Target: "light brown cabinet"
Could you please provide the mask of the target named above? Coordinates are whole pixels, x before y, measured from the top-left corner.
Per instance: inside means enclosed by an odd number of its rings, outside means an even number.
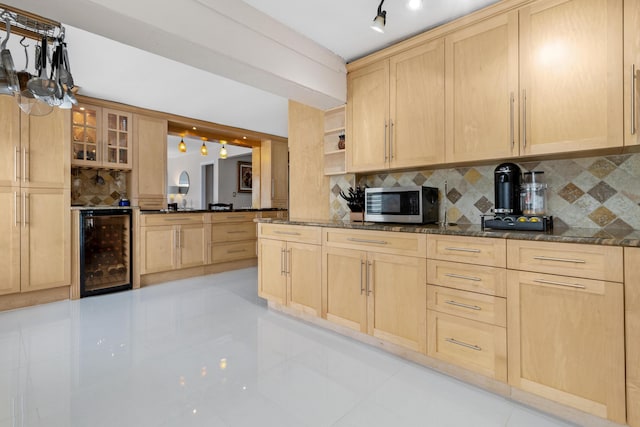
[[[437,40],[406,51],[348,74],[347,115],[347,172],[362,172],[442,163],[444,159],[444,44],[442,40]]]
[[[624,0],[624,61],[623,70],[624,100],[623,107],[625,112],[624,117],[624,142],[625,146],[633,146],[640,145],[640,125],[639,114],[640,99],[639,95],[640,87],[640,39],[638,35],[637,29],[640,25],[640,0]]]
[[[0,120],[3,124],[0,142],[0,160],[5,167],[0,172],[0,196],[3,200],[0,224],[3,236],[0,240],[0,250],[4,255],[2,265],[6,279],[0,287],[0,294],[18,293],[62,287],[70,285],[70,195],[69,190],[70,172],[68,155],[70,135],[69,112],[56,108],[48,116],[36,117],[22,113],[12,97],[0,97]]]
[[[258,293],[260,297],[285,305],[314,316],[321,317],[321,248],[320,229],[313,227],[306,227],[270,224],[261,223],[259,227],[258,254]]]
[[[539,247],[537,242],[521,242],[516,246],[511,246],[515,241],[508,241],[509,267],[518,267],[514,260],[521,260],[533,251],[538,251],[532,257],[541,264],[521,263],[522,268],[530,271],[509,270],[507,285],[508,304],[507,311],[509,371],[509,385],[586,412],[621,423],[625,422],[624,292],[622,283],[602,280],[614,266],[622,264],[622,251],[606,255],[607,263],[599,266],[588,258],[599,250],[606,254],[606,246],[583,245],[583,257],[577,254],[578,245],[555,243],[555,251],[565,254],[558,258],[546,248]],[[555,274],[548,274],[548,263],[552,263]],[[567,265],[563,272],[556,264]],[[583,277],[599,277],[597,280]]]
[[[80,104],[72,108],[72,141],[71,148],[72,154],[71,161],[72,165],[76,166],[128,170],[132,168],[132,113],[85,104]]]
[[[624,248],[625,277],[625,318],[626,362],[627,422],[629,426],[636,427],[640,426],[640,312],[640,248]]]
[[[400,233],[378,232],[373,233],[365,232],[337,230],[324,230],[323,265],[323,310],[327,320],[421,353],[426,353],[426,259],[418,256],[421,251],[417,250],[413,256],[396,255],[384,252],[412,251],[405,246],[395,249],[397,243],[406,243],[413,238],[417,247],[424,249],[423,245],[417,242],[424,239],[424,235],[404,236]],[[383,252],[379,252],[371,247],[385,247]],[[407,238],[399,241],[394,238],[399,236]],[[335,240],[339,236],[344,238]]]
[[[166,207],[167,159],[167,120],[159,119],[136,114],[133,117],[133,134],[134,150],[133,167],[130,199],[133,205],[137,205],[142,209],[161,209]]]
[[[204,224],[203,214],[168,214],[164,215],[141,215],[140,244],[141,274],[157,273],[179,269],[202,266],[206,264],[208,259],[208,229]]]
[[[209,214],[211,225],[211,237],[209,243],[211,248],[210,253],[210,262],[215,264],[218,263],[256,258],[257,254],[256,242],[257,234],[257,226],[253,219],[258,215],[253,212],[220,212]]]
[[[288,146],[287,142],[272,140],[263,140],[259,151],[260,163],[260,175],[258,178],[260,182],[260,202],[259,207],[264,208],[280,208],[284,209],[288,207],[289,181],[289,159]]]

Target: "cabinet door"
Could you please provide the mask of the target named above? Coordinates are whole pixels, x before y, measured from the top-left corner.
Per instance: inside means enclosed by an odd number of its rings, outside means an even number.
[[[13,97],[5,96],[0,96],[0,186],[18,186],[21,172],[20,167],[21,144],[20,137],[20,110]]]
[[[173,226],[150,226],[146,227],[141,227],[140,256],[142,265],[141,268],[141,274],[153,273],[174,270],[177,266],[177,248],[178,230]]]
[[[368,281],[366,289],[368,296],[368,333],[382,339],[425,354],[427,349],[426,310],[427,299],[426,284],[426,259],[373,253],[369,253],[367,265],[368,270]]]
[[[72,121],[71,133],[72,137],[71,150],[72,154],[71,161],[71,165],[78,166],[97,167],[101,165],[103,153],[101,149],[98,148],[102,146],[102,136],[99,132],[102,120],[102,112],[101,108],[84,104],[80,104],[73,107],[71,115]]]
[[[70,196],[68,190],[44,189],[23,189],[21,193],[22,212],[21,225],[21,288],[22,292],[60,287],[70,285],[70,268],[71,264],[70,247]]]
[[[444,59],[444,40],[439,39],[390,58],[390,167],[397,168],[443,163],[444,159],[445,93],[444,74],[445,70]]]
[[[508,378],[511,385],[546,398],[622,424],[625,422],[625,377],[623,284],[617,283],[510,270],[508,274],[507,322],[508,338]]]
[[[323,247],[323,292],[326,297],[326,319],[361,332],[367,333],[367,308],[366,285],[366,252],[332,247]]]
[[[134,145],[135,155],[133,161],[134,166],[132,174],[132,204],[137,205],[142,209],[159,209],[166,206],[166,191],[167,127],[167,120],[159,119],[134,114]]]
[[[446,162],[504,158],[518,154],[518,124],[516,107],[518,102],[517,12],[509,12],[458,31],[445,38],[446,72]]]
[[[622,0],[546,0],[532,3],[520,11],[520,70],[522,94],[522,116],[525,121],[522,139],[524,154],[543,154],[621,146],[623,138],[622,32]]]
[[[286,304],[286,288],[285,259],[284,252],[286,248],[286,244],[284,241],[267,239],[259,239],[258,244],[258,295],[263,298],[276,302],[283,305]]]
[[[51,188],[69,188],[70,161],[69,150],[71,135],[70,111],[58,108],[54,108],[52,112],[45,116],[32,116],[22,113],[21,120],[21,155],[22,177],[21,186],[26,187]]]
[[[624,248],[625,263],[625,316],[626,338],[626,369],[627,391],[627,422],[629,426],[640,427],[640,340],[637,338],[640,337],[640,285],[640,248]]]
[[[178,228],[178,237],[179,255],[178,268],[186,268],[200,266],[207,263],[207,258],[208,240],[206,235],[205,228],[202,224],[191,224],[187,225],[180,225]]]
[[[289,186],[288,179],[288,144],[284,142],[271,141],[271,146],[271,189],[271,207],[286,208],[288,201],[288,190]]]
[[[624,0],[624,70],[623,74],[624,90],[624,142],[625,146],[632,146],[640,144],[639,118],[640,84],[640,38],[637,30],[640,26],[640,0]]]
[[[362,172],[386,169],[388,164],[389,90],[389,61],[385,60],[348,74],[347,91],[347,134],[346,138],[347,162],[347,172]]]
[[[0,187],[0,204],[2,212],[0,216],[0,253],[4,254],[0,258],[0,271],[2,271],[3,277],[0,281],[0,295],[20,292],[20,240],[21,218],[21,193],[18,188],[4,187]]]
[[[110,109],[103,109],[102,129],[103,153],[103,167],[122,169],[132,169],[132,160],[131,156],[132,150],[131,144],[132,134],[131,130],[132,118],[132,114]]]
[[[322,258],[322,250],[321,246],[289,242],[287,244],[287,266],[286,266],[288,278],[287,283],[287,304],[306,313],[320,317],[321,315],[321,294],[322,282],[321,278]]]

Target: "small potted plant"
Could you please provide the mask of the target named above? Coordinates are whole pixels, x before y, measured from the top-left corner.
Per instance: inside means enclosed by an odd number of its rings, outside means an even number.
[[[348,195],[343,192],[345,191],[340,191],[340,196],[346,201],[348,206],[350,210],[350,221],[364,221],[364,214],[365,192],[365,187],[356,186],[355,191],[351,186],[348,190]]]

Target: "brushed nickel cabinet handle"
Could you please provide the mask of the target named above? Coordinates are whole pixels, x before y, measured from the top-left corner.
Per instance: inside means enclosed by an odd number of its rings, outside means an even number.
[[[291,274],[290,267],[292,263],[291,260],[292,255],[292,251],[293,250],[289,249],[287,250],[286,251],[287,255],[286,262],[286,273],[290,276]]]
[[[23,156],[22,161],[23,165],[22,170],[22,174],[23,182],[27,182],[28,180],[27,167],[27,152],[26,147],[23,147]]]
[[[474,350],[478,351],[482,351],[482,348],[476,345],[470,344],[460,341],[457,340],[453,338],[447,338],[444,340],[453,344],[465,347]]]
[[[379,240],[374,240],[355,238],[347,238],[347,241],[359,243],[363,243],[378,244],[385,245],[389,243],[387,241]]]
[[[553,281],[542,279],[534,279],[533,281],[537,283],[553,285],[567,287],[579,289],[586,289],[586,286],[578,284]]]
[[[373,275],[372,271],[371,273],[371,268],[373,264],[371,261],[367,262],[367,275],[366,279],[367,289],[367,295],[371,295],[373,292],[373,290],[370,282]]]
[[[390,120],[390,124],[389,141],[389,153],[391,162],[394,158],[393,143],[394,129],[394,125],[393,120]]]
[[[16,192],[14,192],[14,213],[15,225],[18,226],[20,225],[20,221],[18,215],[18,203],[19,205],[18,197],[18,193]]]
[[[30,225],[30,211],[29,209],[30,197],[26,192],[22,194],[24,195],[23,203],[23,214],[25,225],[26,226]]]
[[[18,146],[15,146],[14,157],[14,182],[19,180],[20,176],[18,174],[18,158],[20,155],[20,150]]]
[[[636,104],[635,106],[636,90],[635,86],[636,82],[636,75],[635,77],[636,71],[635,64],[632,64],[631,69],[631,95],[630,93],[631,101],[630,111],[631,117],[631,133],[633,136],[636,132],[636,110],[635,112]]]
[[[299,232],[295,232],[283,231],[276,230],[275,229],[274,234],[286,235],[290,235],[299,236],[300,234]]]
[[[510,97],[510,139],[511,147],[512,151],[515,145],[514,123],[514,109],[515,99],[514,94],[515,93],[511,92]]]
[[[450,247],[445,247],[445,250],[456,251],[461,252],[480,253],[481,251],[482,250],[472,248],[468,248]]]
[[[388,125],[386,119],[384,122],[384,160],[385,162],[388,160],[387,145],[387,135]]]
[[[181,222],[187,221],[190,219],[186,218],[163,218],[163,221],[170,222],[176,222],[180,221]]]
[[[482,310],[481,309],[481,307],[474,305],[470,305],[462,303],[452,300],[448,300],[444,303],[458,307],[470,309],[478,311]]]
[[[247,233],[247,231],[245,230],[238,230],[236,231],[227,231],[227,234],[240,234]]]
[[[362,295],[365,291],[363,269],[364,264],[365,266],[365,261],[361,260],[360,277],[360,294]]]
[[[476,281],[481,281],[482,279],[477,277],[460,275],[452,273],[448,273],[444,275],[447,277],[456,278],[465,280]]]
[[[535,256],[534,259],[538,260],[547,261],[551,261],[569,263],[579,263],[583,264],[587,262],[586,261],[581,259],[573,259],[561,258],[551,257],[539,256]]]
[[[284,248],[281,248],[281,275],[284,275],[285,272],[284,267]]]
[[[227,253],[230,254],[246,252],[246,249],[242,249],[238,250],[228,250]]]
[[[523,89],[523,148],[526,149],[527,141],[527,108],[526,89]]]

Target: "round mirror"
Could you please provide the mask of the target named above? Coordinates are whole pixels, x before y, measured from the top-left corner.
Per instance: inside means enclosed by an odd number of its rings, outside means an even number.
[[[187,172],[186,171],[182,171],[179,178],[178,187],[178,193],[181,194],[187,194],[189,190],[190,184],[189,176]]]

